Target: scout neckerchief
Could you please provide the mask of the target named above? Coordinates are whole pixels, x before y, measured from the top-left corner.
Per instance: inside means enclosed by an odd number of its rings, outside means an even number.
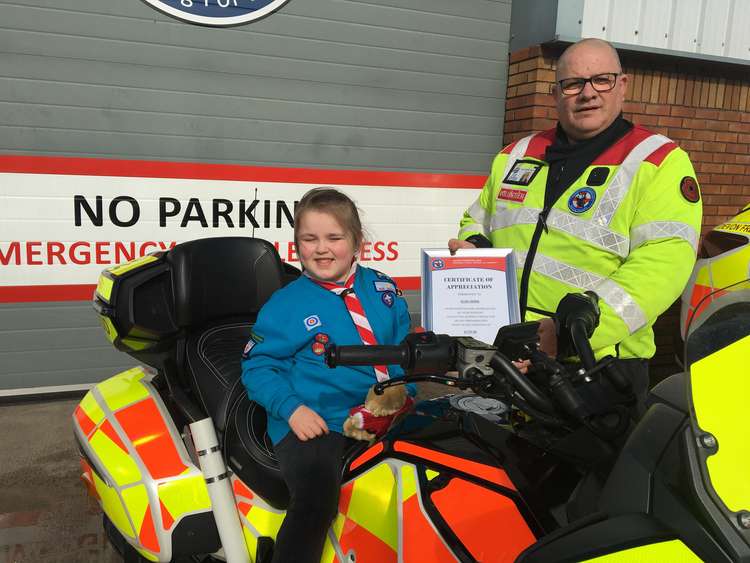
[[[373,331],[364,311],[362,304],[356,295],[353,288],[357,267],[356,260],[352,265],[344,285],[336,283],[319,280],[311,276],[305,272],[310,279],[322,287],[342,297],[345,305],[364,345],[377,345],[377,341]],[[384,365],[373,366],[377,380],[381,382],[389,379],[388,368]]]

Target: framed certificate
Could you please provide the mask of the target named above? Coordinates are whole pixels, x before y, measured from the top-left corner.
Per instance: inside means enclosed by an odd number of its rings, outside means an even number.
[[[474,249],[459,249],[454,256],[446,249],[422,249],[422,324],[426,330],[457,336],[470,336],[487,343],[493,343],[499,328],[520,321],[515,259],[512,249],[480,248]]]

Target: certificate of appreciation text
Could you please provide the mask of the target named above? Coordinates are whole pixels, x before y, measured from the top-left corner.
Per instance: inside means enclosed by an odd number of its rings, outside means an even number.
[[[512,249],[460,249],[453,255],[446,249],[423,249],[422,264],[422,323],[425,329],[454,336],[471,336],[487,343],[493,343],[498,329],[503,326],[520,321],[514,257]]]

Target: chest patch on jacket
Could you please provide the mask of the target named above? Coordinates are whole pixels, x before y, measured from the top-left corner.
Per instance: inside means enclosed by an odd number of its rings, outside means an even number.
[[[593,205],[596,199],[596,194],[595,190],[589,187],[585,187],[578,190],[571,195],[568,201],[568,206],[571,212],[579,214],[589,210]]]
[[[503,180],[503,184],[509,184],[513,185],[526,186],[530,185],[534,178],[542,167],[542,164],[532,161],[519,160],[515,162],[511,169]]]
[[[498,199],[512,202],[523,203],[525,199],[527,194],[527,190],[504,188],[503,187],[498,195]]]

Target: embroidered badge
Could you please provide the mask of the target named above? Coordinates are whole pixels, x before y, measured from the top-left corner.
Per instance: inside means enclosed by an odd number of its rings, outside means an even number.
[[[384,292],[388,291],[395,292],[395,284],[390,282],[380,281],[373,281],[376,292]]]
[[[312,352],[317,355],[322,355],[325,353],[326,349],[325,344],[324,344],[320,342],[314,342],[312,345]]]
[[[315,341],[324,344],[328,343],[330,339],[328,335],[324,333],[319,333],[315,335]]]
[[[309,331],[313,329],[322,325],[320,318],[316,315],[312,315],[305,318],[303,322],[304,322],[305,328]]]
[[[700,199],[700,192],[697,183],[694,178],[689,176],[682,177],[680,184],[680,190],[683,197],[688,201],[692,203],[697,203]]]
[[[395,301],[395,294],[391,291],[387,291],[383,293],[382,292],[381,298],[384,304],[388,307],[392,307]]]
[[[590,209],[593,205],[596,199],[596,193],[591,187],[585,187],[578,190],[569,197],[568,204],[569,209],[574,213],[582,213]]]
[[[523,203],[525,199],[528,192],[525,190],[506,188],[502,188],[499,194],[497,199],[515,202],[519,203]]]
[[[533,180],[543,165],[535,161],[517,160],[501,183],[524,186],[528,186]]]

